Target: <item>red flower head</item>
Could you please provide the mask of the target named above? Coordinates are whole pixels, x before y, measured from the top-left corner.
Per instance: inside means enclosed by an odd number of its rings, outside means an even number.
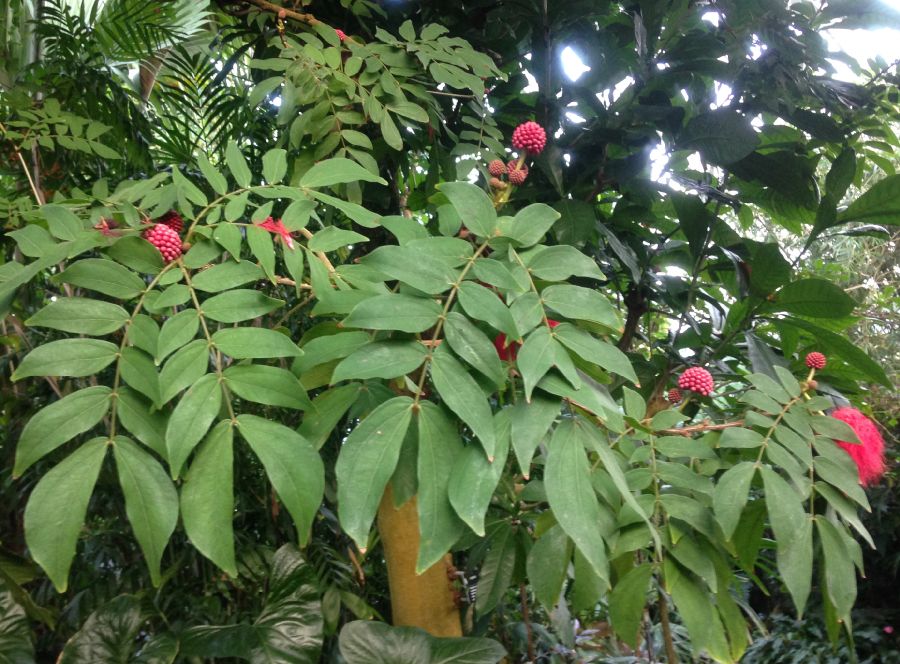
[[[184,224],[183,219],[177,211],[173,210],[170,210],[159,218],[155,220],[155,223],[163,224],[171,228],[177,233],[181,233]]]
[[[885,473],[884,442],[876,424],[857,409],[848,407],[843,407],[832,412],[831,416],[844,422],[852,428],[862,444],[858,444],[842,441],[837,441],[839,446],[847,452],[858,467],[860,482],[864,487],[875,483]]]
[[[524,183],[529,173],[528,167],[524,164],[519,167],[516,161],[510,161],[508,165],[508,178],[511,185],[518,186]]]
[[[826,366],[826,359],[825,355],[819,352],[811,352],[805,356],[805,363],[808,368],[820,370]]]
[[[547,138],[545,130],[538,124],[532,121],[528,121],[517,126],[512,135],[512,144],[515,149],[523,149],[532,155],[538,155],[545,147]]]
[[[156,224],[147,229],[143,234],[144,238],[157,248],[166,262],[170,262],[175,260],[181,256],[182,252],[182,242],[177,232],[167,225],[163,224]]]
[[[676,388],[671,388],[668,392],[668,399],[670,403],[676,404],[682,401],[683,395],[680,389]]]
[[[347,37],[346,33],[340,29],[335,29],[335,33],[336,33],[341,42],[345,41]]]
[[[509,342],[507,337],[504,333],[500,333],[494,340],[494,345],[501,360],[508,361],[515,361],[519,350],[523,344],[516,342]],[[554,328],[560,324],[557,320],[549,319],[547,321],[549,328]]]
[[[261,228],[267,230],[278,235],[290,250],[294,248],[293,239],[290,233],[283,223],[281,219],[274,220],[272,217],[269,217],[263,222],[257,225]]]
[[[705,396],[709,396],[713,389],[714,383],[712,376],[706,369],[699,367],[691,367],[683,372],[678,380],[678,387],[684,390],[689,390]]]

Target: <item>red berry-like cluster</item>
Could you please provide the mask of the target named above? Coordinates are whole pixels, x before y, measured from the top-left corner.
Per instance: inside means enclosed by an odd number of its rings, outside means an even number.
[[[514,131],[512,137],[512,144],[515,149],[523,149],[532,155],[539,155],[545,147],[547,138],[545,130],[538,124],[532,121],[528,121],[519,125]]]
[[[488,171],[492,176],[497,177],[507,174],[507,168],[503,161],[498,159],[496,159],[491,161],[488,165]]]
[[[144,238],[157,248],[166,262],[170,262],[175,260],[181,256],[182,252],[182,242],[177,232],[167,225],[163,224],[155,224],[143,233]]]
[[[678,380],[678,387],[684,390],[689,390],[704,396],[709,396],[713,389],[714,383],[712,376],[706,369],[699,367],[691,367],[683,372]]]
[[[516,161],[510,161],[508,165],[508,176],[509,182],[515,186],[519,186],[524,183],[529,173],[529,168],[523,163],[519,168]]]
[[[154,221],[158,224],[163,224],[169,227],[177,233],[181,233],[184,226],[184,221],[180,214],[174,210],[170,210]]]
[[[669,401],[674,404],[681,402],[683,398],[683,393],[677,388],[671,388],[668,392],[667,396]]]
[[[494,340],[494,345],[501,360],[508,361],[515,361],[519,350],[523,344],[514,341],[510,342],[504,333],[500,333]],[[554,328],[560,324],[558,321],[549,318],[547,322],[550,328]]]
[[[345,41],[347,37],[346,33],[340,29],[335,29],[335,33],[336,33],[341,42]]]
[[[826,365],[827,361],[825,355],[819,352],[810,352],[805,359],[805,363],[808,368],[819,370],[823,369]]]

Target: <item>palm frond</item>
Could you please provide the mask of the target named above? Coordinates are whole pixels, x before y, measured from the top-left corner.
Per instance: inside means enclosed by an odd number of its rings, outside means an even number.
[[[192,0],[170,0],[163,2],[148,2],[144,0],[108,0],[97,15],[93,26],[96,39],[109,60],[119,62],[131,62],[136,61],[183,42],[202,29],[210,14],[205,3]]]

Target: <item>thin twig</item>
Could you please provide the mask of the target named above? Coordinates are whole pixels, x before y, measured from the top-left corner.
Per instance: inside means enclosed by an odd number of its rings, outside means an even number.
[[[245,0],[246,2],[266,11],[281,15],[282,11],[284,17],[293,19],[307,24],[312,26],[321,22],[311,14],[294,11],[273,3],[266,0]]]
[[[535,662],[535,657],[532,628],[530,621],[526,587],[524,583],[520,583],[520,598],[522,610],[523,620],[525,626],[527,642],[527,653],[529,662]]]

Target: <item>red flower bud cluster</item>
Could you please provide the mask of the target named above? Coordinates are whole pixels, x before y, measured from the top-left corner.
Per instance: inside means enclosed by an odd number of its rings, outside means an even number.
[[[519,150],[523,149],[531,155],[537,155],[541,153],[546,145],[547,138],[545,130],[537,123],[532,121],[528,121],[517,126],[512,135],[512,143],[514,148]]]
[[[181,256],[182,252],[182,243],[178,233],[169,226],[165,224],[159,223],[152,226],[143,233],[144,238],[156,247],[166,262],[170,262],[175,260]]]
[[[805,363],[808,368],[820,370],[826,366],[826,359],[825,355],[819,352],[810,352],[805,359]]]

